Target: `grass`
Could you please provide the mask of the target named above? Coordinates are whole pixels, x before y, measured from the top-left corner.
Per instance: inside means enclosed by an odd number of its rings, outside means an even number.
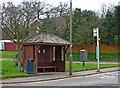
[[[0,80],[1,78],[5,78],[18,77],[31,76],[31,74],[27,74],[28,73],[22,72],[18,72],[17,67],[18,66],[16,66],[14,61],[0,61],[0,65],[2,64],[2,66],[0,66]],[[93,69],[97,69],[97,64],[86,63],[85,66],[82,66],[82,63],[73,63],[73,71],[80,71]],[[101,53],[100,56],[100,61],[118,61],[118,57],[120,54],[120,53]],[[0,58],[15,58],[16,54],[16,51],[0,51]],[[116,64],[100,64],[100,68],[116,67],[119,65]],[[88,61],[96,61],[95,57],[95,53],[88,53]],[[80,59],[80,53],[75,53],[74,51],[73,56],[73,60],[75,61],[79,61]],[[66,66],[66,71],[69,71],[69,64],[67,61]],[[70,55],[69,51],[66,55],[66,59],[69,60],[69,55]],[[36,75],[34,74],[32,74],[32,75]]]
[[[28,74],[24,72],[18,72],[17,67],[18,66],[16,66],[14,61],[0,61],[0,64],[2,64],[2,66],[0,66],[0,75],[1,73],[0,79],[2,79],[14,77],[20,77],[31,76],[32,75],[32,76],[37,74],[29,74]],[[97,64],[94,64],[86,63],[84,67],[83,68],[82,63],[73,63],[73,71],[79,71],[92,69],[96,69],[97,68]],[[116,67],[119,65],[117,64],[100,64],[101,69],[102,68],[111,67]],[[66,66],[66,71],[69,71],[69,64],[67,61]]]
[[[120,53],[100,53],[100,61],[118,61],[118,57],[120,54]],[[96,54],[94,53],[88,53],[88,61],[96,61]],[[73,55],[73,60],[76,61],[80,61],[80,53],[76,52],[74,52]],[[69,51],[66,55],[66,59],[69,60],[69,55],[70,55]]]
[[[18,72],[17,67],[18,66],[16,66],[14,61],[0,61],[0,64],[2,64],[2,69],[1,67],[0,71],[2,74],[2,78],[11,77],[19,76],[23,76],[27,74],[23,72]]]
[[[0,58],[15,58],[16,57],[16,53],[18,52],[15,51],[0,51]]]
[[[120,53],[100,53],[100,61],[118,61],[118,57],[120,54]],[[1,53],[0,58],[15,58],[16,57],[16,53],[18,52],[15,51],[0,51],[0,55]],[[88,53],[88,61],[96,61],[96,54],[94,53]],[[80,59],[80,53],[76,52],[73,52],[73,60],[75,61],[79,61]],[[69,59],[70,53],[68,52],[67,51],[66,58],[68,61]]]
[[[82,63],[74,63],[73,62],[72,67],[73,72],[79,71],[90,70],[97,69],[97,64],[93,63],[95,64],[91,63],[85,63],[85,65],[84,67]],[[107,68],[114,67],[118,67],[118,64],[100,64],[100,68]],[[69,63],[66,63],[66,71],[69,71]]]

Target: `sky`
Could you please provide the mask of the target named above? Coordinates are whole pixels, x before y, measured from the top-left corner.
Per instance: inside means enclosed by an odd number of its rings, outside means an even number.
[[[87,9],[88,10],[92,10],[99,11],[101,7],[101,4],[105,3],[107,5],[111,4],[118,5],[118,3],[120,0],[72,0],[73,9],[74,8],[81,8],[83,10]],[[45,2],[53,5],[56,6],[60,3],[58,2],[68,2],[69,5],[70,0],[41,0],[39,1],[44,1]],[[23,1],[26,1],[24,0],[0,0],[0,3],[4,2],[11,1],[15,4],[17,4]]]

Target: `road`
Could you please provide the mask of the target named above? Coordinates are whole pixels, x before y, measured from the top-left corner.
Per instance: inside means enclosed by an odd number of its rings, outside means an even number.
[[[11,85],[10,83],[10,86],[118,86],[118,71],[114,72],[112,72],[97,74],[86,76],[81,76],[68,78],[55,80],[44,81],[36,82],[27,83],[13,84]],[[9,85],[8,83],[7,86]]]

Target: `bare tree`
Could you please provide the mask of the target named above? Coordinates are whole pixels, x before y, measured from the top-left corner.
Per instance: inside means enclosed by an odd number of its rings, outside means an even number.
[[[101,3],[101,17],[104,18],[105,18],[105,16],[107,12],[107,6],[104,2],[102,5]]]
[[[108,5],[104,3],[102,4],[101,5],[101,9],[100,13],[102,18],[105,18],[105,16],[107,13],[107,11],[109,11],[113,13],[114,13],[115,7],[114,9],[115,6],[113,2],[113,4],[109,3]]]
[[[64,3],[60,2],[58,6],[50,6],[50,8],[49,12],[51,17],[57,17],[62,16],[66,14],[68,14],[69,10],[69,8],[68,3]]]
[[[41,13],[43,9],[44,8],[42,4],[41,6],[41,2],[32,2],[24,1],[26,2],[22,2],[22,4],[16,6],[11,2],[3,3],[2,8],[2,24],[4,31],[8,30],[12,32],[14,36],[15,37],[10,39],[15,42],[17,45],[18,57],[18,61],[21,62],[21,50],[20,45],[24,38],[28,37],[29,30],[31,30],[30,26],[33,20],[37,17],[39,18],[40,11]],[[18,70],[20,71],[21,66],[20,68],[19,66]]]
[[[58,6],[58,11],[60,16],[61,16],[69,12],[69,8],[68,3],[64,3],[60,2]]]
[[[18,62],[21,62],[21,46],[20,46],[22,41],[27,37],[29,36],[29,31],[31,30],[31,26],[32,22],[37,18],[38,19],[40,19],[42,15],[44,18],[46,14],[47,16],[47,18],[53,17],[54,14],[54,17],[61,16],[68,12],[69,8],[68,10],[68,4],[66,3],[62,3],[64,4],[60,3],[61,4],[56,7],[51,6],[53,5],[46,4],[43,2],[37,1],[37,0],[35,1],[24,1],[21,3],[17,5],[15,5],[11,2],[7,2],[2,4],[2,24],[4,31],[8,34],[11,39],[13,41],[17,44],[18,58]],[[59,29],[55,27],[54,23],[51,24],[53,25],[46,25],[48,26],[44,28],[48,28],[47,27],[51,28],[51,30],[56,31]],[[7,31],[7,30],[11,31],[14,37],[11,37],[9,33]],[[20,71],[20,68],[22,67],[18,67],[18,71]],[[47,24],[49,24],[49,21],[46,22],[48,22]],[[47,32],[47,30],[44,31]],[[47,23],[43,23],[45,24]]]

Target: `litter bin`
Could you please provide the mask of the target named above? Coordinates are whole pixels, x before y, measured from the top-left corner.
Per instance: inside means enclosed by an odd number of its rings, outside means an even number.
[[[27,64],[27,73],[34,73],[34,59],[28,59]]]
[[[88,55],[87,50],[80,50],[80,61],[84,63],[83,64],[83,67],[85,63],[83,62],[87,62],[88,60]]]

